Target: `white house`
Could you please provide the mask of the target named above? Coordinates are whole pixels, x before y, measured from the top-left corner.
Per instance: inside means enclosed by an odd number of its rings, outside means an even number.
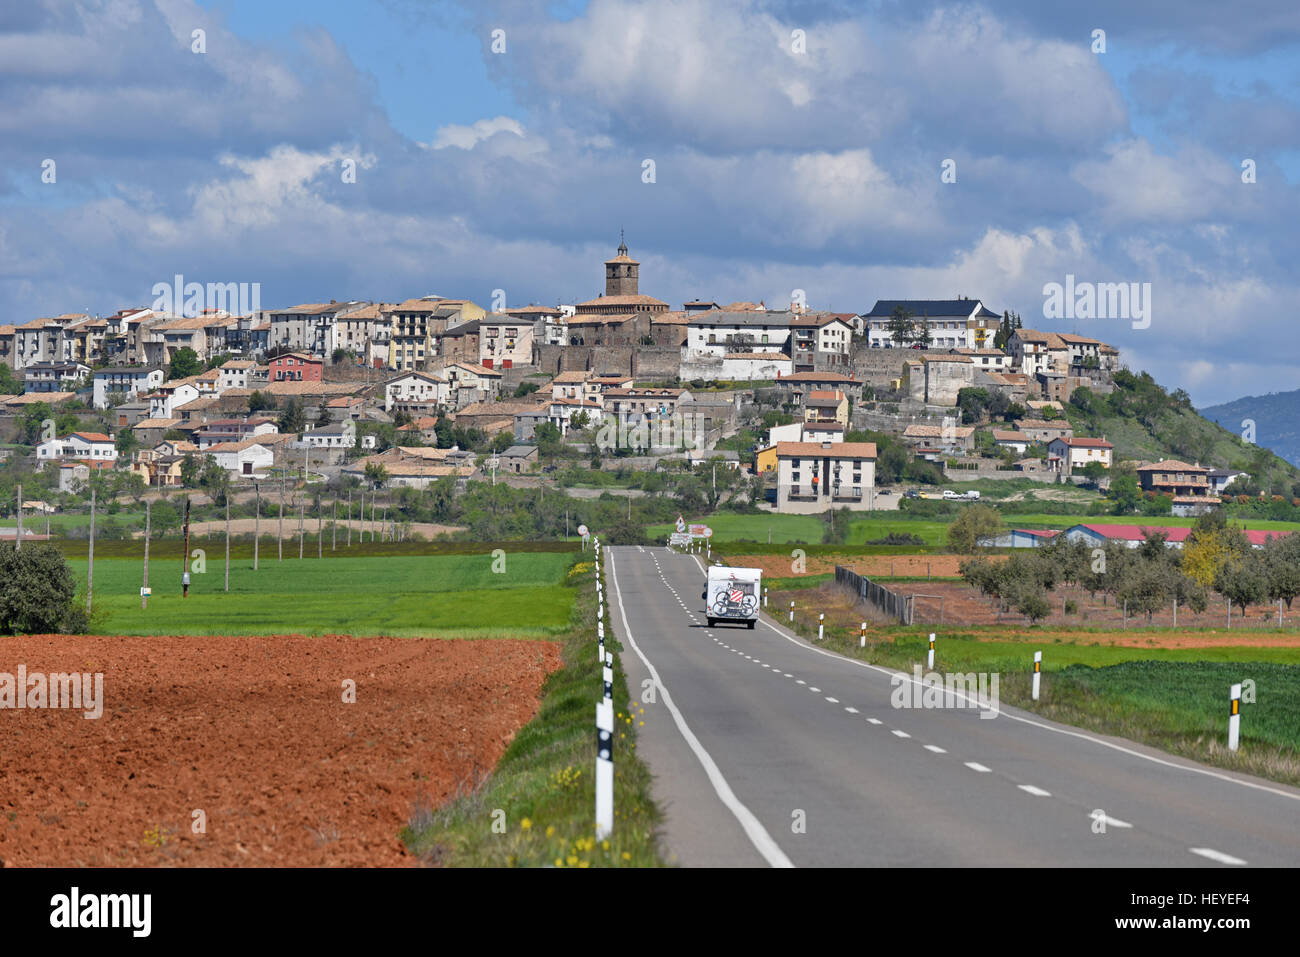
[[[786,352],[791,336],[791,325],[795,318],[793,313],[786,311],[744,311],[730,312],[719,310],[696,314],[688,321],[686,342],[683,348],[683,357],[700,356],[724,356],[728,353]]]
[[[93,406],[102,409],[108,407],[110,394],[117,393],[124,395],[127,401],[133,400],[140,394],[156,390],[165,381],[165,371],[159,366],[109,366],[95,371],[93,377]]]
[[[559,428],[562,435],[567,435],[574,417],[585,412],[587,418],[587,425],[592,427],[600,425],[604,417],[604,411],[600,402],[588,399],[575,399],[561,398],[552,400],[548,408],[548,421]]]
[[[201,393],[195,385],[188,383],[173,385],[165,383],[155,391],[140,396],[151,404],[149,418],[173,418],[175,409],[199,398]]]
[[[1020,431],[993,429],[992,434],[995,445],[999,448],[1009,448],[1019,455],[1023,455],[1031,443],[1030,438]]]
[[[212,446],[207,451],[223,469],[241,476],[251,476],[271,467],[274,461],[273,451],[253,440],[224,443]]]
[[[256,363],[250,360],[229,360],[218,368],[218,388],[220,392],[235,388],[242,389],[249,388],[249,376],[252,370],[256,367]]]
[[[72,459],[96,462],[114,462],[118,455],[114,440],[111,436],[100,433],[75,432],[66,437],[49,439],[36,446],[37,461],[48,461],[62,459]]]
[[[356,426],[354,421],[349,418],[339,423],[328,425],[302,434],[302,440],[309,448],[352,448],[356,446]]]
[[[1114,446],[1103,438],[1065,437],[1052,440],[1048,445],[1048,463],[1054,470],[1068,473],[1093,461],[1101,462],[1104,467],[1109,469]]]
[[[449,388],[447,380],[433,374],[421,372],[406,372],[385,383],[385,411],[392,411],[396,405],[412,405],[445,404],[448,398]]]
[[[46,392],[75,391],[76,385],[91,372],[91,368],[83,363],[72,361],[56,361],[54,362],[39,362],[28,365],[24,371],[24,388],[27,393]]]
[[[913,322],[923,322],[929,336],[929,349],[959,348],[980,349],[991,345],[1000,323],[1000,316],[985,307],[980,300],[968,299],[952,300],[878,300],[871,311],[863,315],[863,323],[869,346],[873,348],[891,348],[897,345],[893,340],[889,326],[896,310],[900,308],[908,312]]]

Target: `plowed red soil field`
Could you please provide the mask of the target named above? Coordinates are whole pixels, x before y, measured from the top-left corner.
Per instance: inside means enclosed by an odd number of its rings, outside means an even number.
[[[86,720],[82,710],[0,709],[0,861],[3,866],[400,866],[414,863],[398,837],[416,804],[439,805],[492,769],[519,727],[535,715],[545,677],[561,665],[558,644],[523,640],[435,640],[338,637],[72,637],[47,635],[0,638],[0,673],[99,672],[103,673],[103,716]],[[343,702],[345,680],[355,681],[355,703]],[[195,810],[205,815],[206,833],[194,833]]]

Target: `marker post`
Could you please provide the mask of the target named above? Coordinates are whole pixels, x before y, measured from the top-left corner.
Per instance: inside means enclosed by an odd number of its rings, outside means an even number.
[[[1040,689],[1041,669],[1042,651],[1037,651],[1034,655],[1033,673],[1032,680],[1032,699],[1036,701],[1039,700]]]
[[[824,613],[819,613],[818,638],[819,642],[823,640],[824,632]]]
[[[597,747],[595,804],[596,838],[603,841],[613,830],[613,740],[614,716],[612,700],[607,698],[596,705]]]
[[[1240,683],[1231,685],[1230,694],[1230,711],[1228,741],[1228,750],[1237,751],[1239,746],[1240,710],[1242,687]]]
[[[935,633],[930,633],[929,638],[928,661],[928,669],[933,671],[935,660]]]
[[[866,644],[866,622],[862,620],[860,627],[860,647],[865,648]]]
[[[793,599],[790,601],[789,612],[789,621],[792,623],[794,619],[794,613],[795,603]]]

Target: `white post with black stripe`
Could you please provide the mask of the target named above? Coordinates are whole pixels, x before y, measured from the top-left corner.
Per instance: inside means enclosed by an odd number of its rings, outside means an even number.
[[[824,613],[819,613],[818,640],[822,642],[824,635]]]
[[[928,660],[927,665],[928,669],[932,671],[934,669],[935,659],[935,633],[930,633],[929,637]]]
[[[1034,659],[1032,681],[1032,700],[1039,701],[1041,672],[1042,651],[1036,651],[1034,655]]]
[[[614,780],[613,757],[613,743],[614,715],[612,699],[607,696],[596,708],[597,744],[595,806],[596,826],[596,838],[602,841],[613,831],[613,786]]]
[[[598,662],[603,664],[606,658],[605,647],[605,632],[603,618],[598,620]]]
[[[867,623],[862,620],[860,627],[860,647],[865,648],[866,644],[866,633]]]
[[[1228,741],[1228,750],[1237,751],[1239,746],[1240,710],[1242,687],[1240,683],[1231,685],[1230,694],[1230,711]]]

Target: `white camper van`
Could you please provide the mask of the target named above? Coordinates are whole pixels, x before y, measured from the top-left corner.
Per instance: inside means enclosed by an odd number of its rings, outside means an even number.
[[[707,569],[706,589],[702,597],[706,603],[706,614],[709,626],[714,626],[717,622],[726,621],[744,622],[751,629],[755,628],[759,613],[761,594],[761,569],[714,565]]]

